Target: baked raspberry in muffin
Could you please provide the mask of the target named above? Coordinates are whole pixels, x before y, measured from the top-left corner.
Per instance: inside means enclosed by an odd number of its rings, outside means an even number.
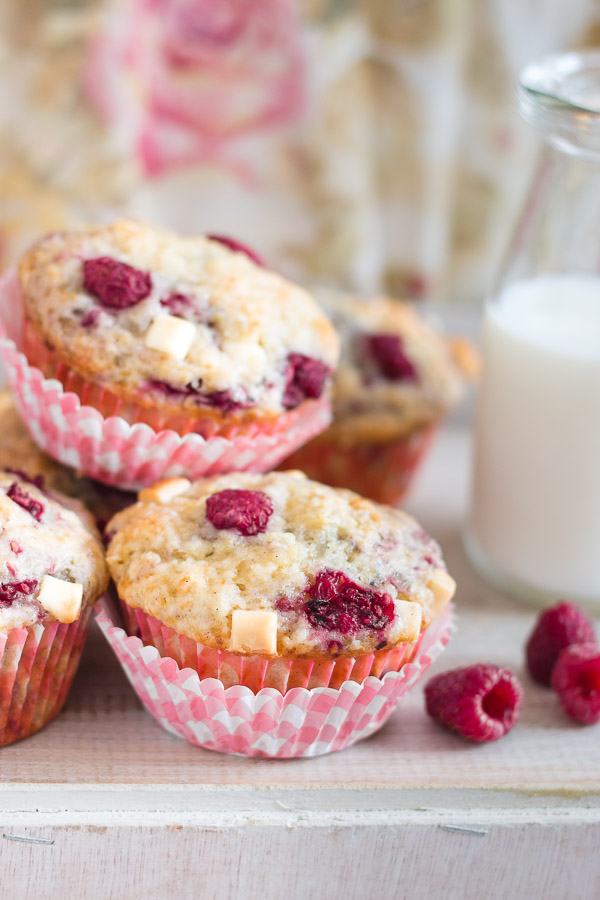
[[[30,361],[106,416],[119,415],[131,423],[145,422],[158,430],[170,428],[182,434],[192,431],[206,436],[283,430],[302,413],[321,412],[326,403],[331,373],[338,356],[338,339],[330,323],[309,294],[259,264],[246,253],[231,249],[231,242],[203,237],[184,238],[132,221],[119,221],[113,225],[52,234],[39,241],[23,258],[19,267],[19,282],[25,313],[25,352]]]
[[[340,293],[322,291],[317,296],[336,326],[342,342],[342,357],[334,379],[334,420],[330,428],[284,461],[282,467],[298,467],[314,478],[335,486],[350,488],[381,502],[396,503],[401,499],[440,421],[461,397],[467,377],[474,377],[477,369],[476,354],[467,341],[446,339],[407,303],[383,297],[367,300]]]
[[[254,689],[269,685],[283,691],[293,687],[337,686],[343,682],[398,669],[415,655],[422,633],[454,594],[454,582],[447,573],[437,544],[405,513],[373,503],[353,493],[311,482],[301,472],[277,472],[264,475],[237,473],[191,483],[182,478],[165,481],[141,492],[138,503],[122,512],[109,523],[107,559],[129,630],[181,665],[194,667],[202,677],[218,677],[227,685],[242,683]]]
[[[0,471],[0,704],[0,745],[7,744],[33,733],[47,723],[62,707],[76,670],[89,624],[91,607],[107,586],[108,576],[102,546],[91,517],[78,501],[42,489],[37,479],[32,480],[9,471]]]

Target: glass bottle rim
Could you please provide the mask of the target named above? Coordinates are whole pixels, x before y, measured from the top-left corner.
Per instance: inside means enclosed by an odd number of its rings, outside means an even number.
[[[580,157],[600,162],[600,50],[585,51],[550,55],[529,64],[520,73],[517,84],[517,92],[520,111],[524,118],[538,130],[547,141],[562,151]]]

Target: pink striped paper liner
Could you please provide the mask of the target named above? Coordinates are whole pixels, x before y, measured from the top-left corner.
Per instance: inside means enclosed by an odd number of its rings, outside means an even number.
[[[315,660],[286,657],[268,658],[256,655],[248,656],[205,646],[178,632],[138,608],[132,608],[120,600],[120,605],[127,632],[139,636],[144,644],[154,646],[162,657],[173,658],[180,668],[192,668],[203,678],[218,678],[226,688],[236,685],[243,685],[256,692],[266,687],[273,688],[283,693],[294,688],[339,687],[344,682],[350,680],[361,683],[370,675],[380,677],[391,671],[397,671],[417,654],[423,635],[416,640],[358,657],[341,658],[333,660]]]
[[[202,678],[193,668],[182,668],[171,657],[161,657],[156,647],[145,645],[139,637],[127,634],[119,624],[118,610],[106,596],[96,605],[96,616],[99,626],[113,649],[138,697],[148,711],[165,730],[205,749],[254,757],[290,758],[316,756],[343,749],[377,731],[388,719],[404,695],[416,684],[449,641],[454,628],[452,604],[444,610],[424,632],[417,656],[396,672],[389,672],[380,678],[369,675],[361,684],[351,680],[345,681],[338,687],[293,688],[284,693],[268,686],[254,692],[244,685],[225,686],[220,679]]]
[[[56,622],[12,629],[0,635],[0,746],[4,746],[34,734],[43,727],[59,713],[66,699],[78,666],[90,623],[91,607],[86,607],[76,622],[68,625]]]
[[[22,329],[24,356],[42,372],[46,379],[57,379],[66,391],[75,393],[85,405],[93,406],[106,418],[118,415],[130,424],[145,423],[156,431],[172,430],[183,436],[189,433],[197,433],[206,439],[217,436],[231,439],[237,437],[252,437],[263,434],[279,434],[293,428],[296,422],[303,419],[307,410],[312,409],[317,405],[316,401],[308,400],[299,407],[274,418],[253,421],[220,423],[216,418],[205,415],[192,416],[185,413],[173,414],[150,408],[126,400],[104,387],[89,381],[64,363],[55,351],[51,350],[32,324],[24,317]]]
[[[127,491],[138,491],[162,478],[186,477],[192,480],[233,471],[265,472],[275,468],[281,460],[327,427],[331,417],[330,401],[327,396],[314,400],[308,400],[295,410],[282,415],[277,425],[254,425],[245,431],[231,429],[207,438],[197,433],[179,434],[172,429],[158,430],[143,422],[131,424],[119,415],[105,416],[95,407],[81,402],[96,402],[108,412],[117,412],[119,399],[98,387],[88,383],[71,371],[56,370],[55,374],[65,379],[66,389],[59,378],[46,378],[38,367],[30,364],[23,353],[25,326],[20,292],[14,272],[8,272],[0,281],[0,351],[17,408],[36,443],[52,457],[96,480]]]

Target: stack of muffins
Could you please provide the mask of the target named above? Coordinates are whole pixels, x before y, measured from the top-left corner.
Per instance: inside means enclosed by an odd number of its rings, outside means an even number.
[[[7,397],[0,398],[0,514],[2,518],[0,605],[0,743],[10,743],[39,729],[59,711],[75,673],[93,604],[106,589],[110,572],[129,639],[196,673],[199,683],[216,678],[225,689],[240,685],[256,694],[267,687],[285,695],[294,688],[339,690],[347,680],[362,685],[369,676],[382,679],[417,660],[423,636],[451,600],[455,588],[436,545],[410,516],[346,489],[355,488],[375,499],[396,500],[433,426],[460,394],[465,361],[408,307],[387,300],[325,299],[342,338],[342,364],[336,375],[340,338],[312,296],[264,267],[254,254],[226,238],[183,238],[127,220],[109,226],[48,235],[24,255],[11,291],[18,289],[18,323],[3,323],[25,355],[32,385],[52,402],[59,381],[65,396],[74,395],[75,417],[88,406],[130,433],[143,460],[147,427],[178,442],[200,441],[206,459],[219,459],[218,473],[192,482],[185,471],[144,486],[137,497],[108,489],[52,460],[33,443]],[[298,471],[265,472],[270,462],[238,450],[241,435],[247,448],[266,435],[282,453],[289,452],[292,432],[297,444],[316,438],[292,457]],[[47,421],[27,419],[28,431],[39,439]],[[331,402],[333,384],[335,420],[322,436]],[[396,451],[410,440],[418,445],[414,453]],[[63,446],[54,454],[65,462],[69,448]]]

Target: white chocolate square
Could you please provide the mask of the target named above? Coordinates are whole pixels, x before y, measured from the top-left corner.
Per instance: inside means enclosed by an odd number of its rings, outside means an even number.
[[[168,315],[158,315],[151,324],[145,336],[145,343],[148,347],[162,352],[179,360],[183,360],[189,351],[196,336],[196,324],[183,319]]]
[[[78,583],[67,582],[50,575],[45,575],[42,579],[39,593],[37,598],[42,607],[59,621],[65,624],[70,624],[77,619],[82,606],[83,586]]]
[[[276,654],[277,646],[277,614],[271,610],[234,610],[232,617],[232,624],[230,649],[234,652]]]
[[[188,490],[191,486],[191,481],[185,478],[170,478],[161,480],[150,486],[142,490],[138,495],[138,499],[143,502],[151,502],[163,504],[169,503],[173,499],[180,494]]]
[[[435,569],[428,584],[434,596],[433,612],[434,616],[440,612],[454,596],[457,586],[455,581],[444,569]]]
[[[421,631],[422,617],[422,609],[419,603],[408,601],[396,600],[395,605],[395,611],[397,616],[403,622],[401,633],[403,641],[415,641],[419,636]]]

